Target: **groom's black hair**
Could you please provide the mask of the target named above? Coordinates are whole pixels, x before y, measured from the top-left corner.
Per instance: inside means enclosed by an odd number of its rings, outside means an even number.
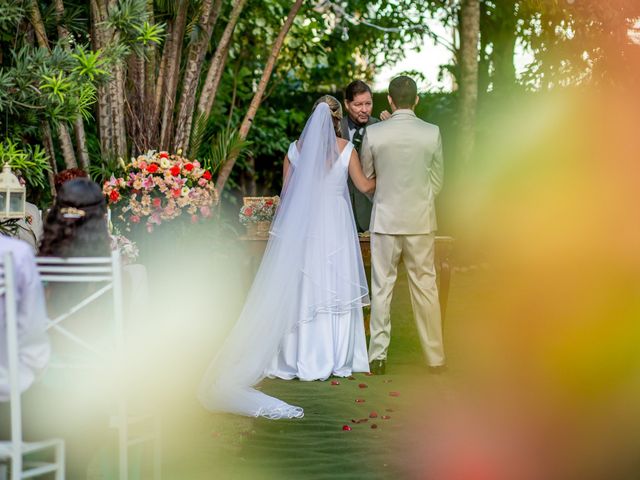
[[[363,93],[367,93],[372,94],[370,87],[364,82],[360,80],[355,80],[348,85],[345,90],[345,99],[350,102],[355,98],[355,96]]]
[[[390,82],[388,92],[397,108],[413,108],[417,94],[417,86],[415,82],[412,78],[403,75],[395,78]]]

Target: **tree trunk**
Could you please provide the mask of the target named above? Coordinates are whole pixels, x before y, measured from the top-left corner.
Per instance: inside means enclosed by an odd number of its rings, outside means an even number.
[[[246,139],[258,109],[277,60],[285,38],[291,27],[294,19],[301,7],[304,0],[296,0],[289,13],[272,47],[271,52],[256,91],[252,99],[251,103],[240,127],[239,134],[242,139]],[[216,185],[219,195],[222,195],[223,190],[237,159],[237,155],[233,155],[226,160],[219,173],[216,181]]]
[[[124,101],[126,93],[124,86],[124,65],[121,63],[114,65],[114,72],[111,81],[109,82],[112,106],[112,117],[114,137],[115,156],[119,158],[126,157],[127,150],[125,118]]]
[[[39,46],[50,51],[50,48],[46,32],[45,26],[42,19],[41,14],[37,0],[32,0],[30,4],[29,17],[35,32],[37,41]],[[59,140],[63,153],[65,164],[68,168],[77,167],[76,161],[70,134],[66,125],[62,123],[60,123],[57,130]]]
[[[199,116],[203,115],[206,119],[210,114],[225,65],[234,29],[239,19],[241,13],[246,3],[246,0],[236,0],[228,22],[218,45],[214,56],[211,62],[207,76],[201,92],[197,111]],[[190,131],[191,126],[189,121],[188,130]]]
[[[111,103],[108,85],[99,85],[97,92],[98,116],[98,132],[102,154],[106,156],[110,155],[114,148],[113,135],[113,130],[111,120]],[[91,27],[93,49],[97,51],[103,48],[105,44],[105,33],[102,24],[106,18],[106,6],[98,4],[97,0],[90,0]]]
[[[172,31],[164,49],[160,71],[156,88],[156,97],[153,121],[154,126],[160,122],[160,138],[159,147],[170,150],[170,138],[172,131],[172,125],[181,61],[182,46],[186,25],[188,6],[188,1],[181,1],[179,5],[175,20],[171,24]],[[160,110],[162,106],[162,116],[160,120]]]
[[[460,47],[460,89],[459,112],[458,160],[460,165],[468,164],[473,153],[475,140],[475,125],[478,91],[478,49],[480,13],[479,0],[463,0],[459,28],[461,42]]]
[[[53,140],[50,127],[48,122],[44,119],[40,121],[40,125],[42,130],[42,136],[43,140],[44,148],[48,156],[51,169],[48,173],[48,179],[51,193],[53,198],[55,195],[55,190],[54,177],[57,172],[57,168],[54,149]]]
[[[499,94],[507,94],[513,89],[516,84],[516,74],[514,61],[515,47],[517,39],[517,20],[515,10],[515,6],[516,0],[504,0],[496,3],[497,7],[502,11],[500,17],[501,21],[497,25],[497,29],[495,38],[493,42],[493,50],[492,54],[494,67],[493,78],[493,83],[494,91]]]
[[[88,170],[89,164],[89,159],[86,144],[86,137],[83,120],[81,116],[79,116],[73,121],[74,128],[74,132],[76,143],[76,154],[82,169]],[[60,39],[65,39],[68,37],[69,33],[62,22],[64,14],[64,5],[62,0],[55,0],[55,6],[58,34]],[[70,51],[70,45],[66,44],[65,49]]]
[[[199,22],[203,31],[200,38],[190,46],[182,86],[182,92],[178,107],[178,112],[175,123],[176,127],[173,142],[173,148],[177,149],[181,147],[185,150],[184,146],[188,144],[199,78],[205,56],[213,30],[213,26],[217,20],[221,8],[222,0],[204,0],[202,6],[202,10]]]

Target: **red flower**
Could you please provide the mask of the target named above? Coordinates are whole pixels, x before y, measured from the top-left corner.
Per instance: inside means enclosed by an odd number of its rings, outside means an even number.
[[[211,180],[212,176],[211,172],[207,170],[207,172],[206,170],[202,176],[204,178],[207,180]]]
[[[163,151],[159,153],[159,158],[169,158],[169,154],[168,153]]]
[[[161,199],[159,198],[154,198],[152,204],[153,202],[153,206],[157,208],[161,206]]]
[[[109,197],[110,201],[115,203],[116,202],[119,200],[120,195],[118,191],[113,189],[109,195]]]
[[[193,170],[194,166],[192,163],[188,163],[184,165],[184,169],[189,172]]]
[[[247,208],[244,212],[245,216],[248,216],[249,217],[253,214],[253,210],[251,208]]]
[[[170,173],[174,176],[178,176],[180,173],[180,167],[176,165],[172,167],[171,166]]]
[[[268,200],[264,203],[268,206],[272,206],[274,202],[272,201],[274,200]]]
[[[181,190],[179,189],[173,189],[172,191],[171,189],[172,196],[178,198],[176,197],[180,197],[181,194]]]
[[[148,168],[146,169],[148,173],[153,173],[157,172],[158,168],[158,165],[154,163],[152,163],[146,167]]]

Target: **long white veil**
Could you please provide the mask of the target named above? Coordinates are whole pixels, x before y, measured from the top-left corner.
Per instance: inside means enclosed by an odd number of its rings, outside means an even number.
[[[336,178],[334,167],[340,156],[330,111],[327,104],[321,102],[310,117],[297,144],[298,154],[290,169],[283,188],[280,205],[272,225],[270,240],[240,316],[220,351],[209,366],[201,382],[198,393],[199,400],[209,410],[276,419],[302,417],[303,409],[269,396],[251,387],[264,378],[266,368],[274,357],[285,334],[304,321],[322,321],[320,313],[344,313],[369,303],[366,279],[359,252],[359,244],[354,224],[347,228],[335,227],[334,212],[336,198],[350,205],[345,178]],[[347,267],[335,263],[344,259],[339,250],[358,251],[357,260]]]

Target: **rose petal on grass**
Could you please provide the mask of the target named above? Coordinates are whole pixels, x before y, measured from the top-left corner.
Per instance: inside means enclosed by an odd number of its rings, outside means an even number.
[[[340,385],[340,381],[336,380],[332,380],[331,383],[332,386],[335,386]]]
[[[389,415],[384,415],[380,417],[382,418],[380,419],[387,420],[391,418]]]
[[[343,425],[342,428],[343,431],[350,431],[353,429],[348,425]]]
[[[400,395],[400,393],[396,391],[391,391],[390,393],[389,391],[389,396],[395,397],[399,397]]]
[[[359,398],[355,400],[355,403],[364,403],[365,401],[365,399]]]
[[[372,425],[371,423],[371,428],[373,429],[377,429],[378,427],[378,425],[374,423]]]
[[[358,386],[360,387],[358,388],[365,389],[363,388],[368,388],[368,385],[364,383],[360,383]]]
[[[369,418],[376,418],[378,417],[378,413],[374,411],[370,413]]]
[[[371,372],[365,372],[364,375],[367,376],[372,376],[375,374]]]

